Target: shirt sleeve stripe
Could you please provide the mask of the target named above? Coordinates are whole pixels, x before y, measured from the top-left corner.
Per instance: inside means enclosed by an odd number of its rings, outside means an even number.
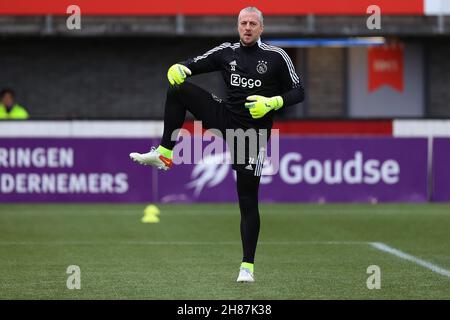
[[[293,65],[292,61],[285,51],[280,48],[275,47],[266,45],[269,49],[273,49],[272,50],[281,54],[286,62],[291,73],[291,76],[296,79],[295,83],[298,83],[299,79],[296,73],[295,74],[295,69]]]
[[[290,58],[285,51],[279,48],[267,45],[263,43],[262,43],[260,47],[264,50],[276,52],[280,54],[283,58],[285,61],[289,71],[292,80],[294,84],[298,84],[299,82],[299,78],[296,74],[295,69]]]
[[[227,42],[228,43],[223,43],[223,44],[212,49],[208,51],[204,54],[200,56],[195,57],[193,60],[194,63],[198,61],[199,60],[207,58],[208,56],[217,51],[221,50],[230,46],[231,44]]]

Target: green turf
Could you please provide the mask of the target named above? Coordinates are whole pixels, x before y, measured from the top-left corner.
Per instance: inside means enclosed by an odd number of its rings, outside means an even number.
[[[210,205],[161,205],[161,221],[156,224],[144,224],[140,222],[144,205],[0,205],[0,299],[238,299],[450,299],[450,279],[416,264],[375,249],[365,242],[381,242],[450,271],[450,205],[261,205],[261,231],[255,266],[256,284],[239,284],[235,282],[241,257],[238,209],[234,204]],[[382,270],[381,290],[368,290],[366,286],[366,270],[369,265],[378,265]],[[81,269],[81,290],[67,290],[66,285],[66,267],[77,264]]]

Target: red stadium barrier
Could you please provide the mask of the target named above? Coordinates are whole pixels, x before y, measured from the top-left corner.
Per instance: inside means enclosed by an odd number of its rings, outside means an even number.
[[[350,135],[367,136],[392,136],[393,132],[393,120],[319,120],[315,121],[307,120],[293,121],[274,122],[273,129],[279,129],[281,135],[300,135],[323,136],[346,136]],[[194,122],[185,122],[183,128],[194,134]]]
[[[215,1],[205,0],[174,0],[165,2],[153,0],[49,0],[16,0],[10,1],[2,0],[0,4],[0,15],[67,15],[66,10],[69,5],[77,4],[81,9],[82,14],[89,15],[174,15],[178,14],[191,15],[235,15],[242,8],[252,5],[256,6],[267,15],[305,15],[309,14],[322,15],[366,15],[367,8],[371,5],[379,5],[383,14],[398,15],[424,15],[424,0],[333,0],[290,0],[264,1],[228,0],[225,5],[218,5]]]
[[[274,125],[274,129],[280,129],[280,134],[291,135],[365,135],[388,136],[392,135],[392,120],[378,120],[356,121],[349,120],[344,121],[330,120],[324,120],[322,121],[297,121],[275,122]]]

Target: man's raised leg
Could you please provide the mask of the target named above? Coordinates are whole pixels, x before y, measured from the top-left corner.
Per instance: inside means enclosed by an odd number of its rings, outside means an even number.
[[[131,159],[141,164],[154,166],[160,169],[167,170],[172,166],[172,151],[176,143],[176,139],[172,139],[173,133],[182,127],[186,116],[186,111],[190,111],[196,119],[203,121],[203,127],[207,129],[214,128],[220,129],[224,127],[223,123],[224,119],[223,115],[224,107],[220,100],[215,99],[212,94],[201,88],[189,82],[186,82],[181,85],[170,86],[167,92],[165,105],[164,118],[164,130],[160,145],[156,148],[152,148],[150,152],[142,154],[134,152],[129,155]]]

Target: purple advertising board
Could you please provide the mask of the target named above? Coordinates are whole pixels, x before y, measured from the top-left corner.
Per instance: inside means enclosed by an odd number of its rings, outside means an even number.
[[[420,202],[427,201],[427,139],[413,138],[291,138],[280,138],[279,149],[279,163],[275,169],[270,160],[265,162],[262,172],[260,192],[260,200],[264,202]],[[158,199],[162,202],[233,201],[237,199],[235,188],[235,176],[229,165],[218,163],[212,165],[210,160],[208,164],[197,164],[176,166],[164,175],[164,179],[158,182]],[[269,143],[268,158],[271,152]]]
[[[130,152],[148,150],[152,142],[148,139],[79,139],[47,138],[31,139],[15,138],[13,139],[0,139],[0,202],[139,202],[145,202],[154,200],[153,176],[156,171],[133,163],[128,156]]]
[[[128,139],[82,139],[76,138],[58,139],[52,138],[18,139],[0,139],[0,202],[147,202],[151,201],[168,202],[228,202],[236,200],[235,175],[229,164],[224,164],[220,161],[201,161],[195,164],[180,164],[165,172],[136,164],[129,159],[128,154],[133,151],[144,152],[157,143],[157,139],[132,138]],[[427,140],[415,138],[317,138],[281,137],[279,141],[279,157],[275,157],[269,144],[268,156],[262,170],[260,200],[266,202],[422,202],[427,200]],[[222,159],[229,153],[225,152],[213,156]]]
[[[433,178],[432,199],[433,201],[442,202],[450,202],[450,138],[435,138],[433,141]]]

